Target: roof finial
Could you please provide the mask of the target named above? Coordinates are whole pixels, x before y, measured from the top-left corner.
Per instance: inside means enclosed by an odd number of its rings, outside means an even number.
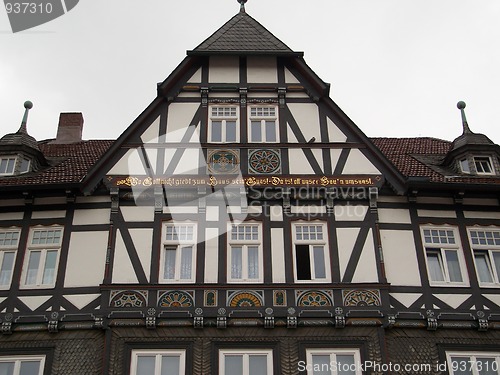
[[[463,129],[463,134],[468,134],[472,133],[468,125],[464,109],[466,107],[466,103],[462,101],[459,101],[457,104],[457,108],[460,109],[461,113]]]
[[[245,13],[245,3],[248,1],[246,0],[237,0],[240,4],[240,13]]]
[[[28,114],[29,110],[33,107],[33,103],[30,101],[26,101],[24,104],[25,110],[21,125],[19,131],[18,129],[18,133],[23,133],[27,134],[27,124]]]

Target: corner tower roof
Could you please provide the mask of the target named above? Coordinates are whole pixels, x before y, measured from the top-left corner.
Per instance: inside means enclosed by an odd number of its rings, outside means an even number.
[[[277,38],[269,31],[247,13],[242,5],[240,12],[233,17],[213,34],[192,51],[188,51],[188,55],[210,55],[215,53],[220,54],[242,55],[255,54],[290,55],[302,56],[303,52],[295,52]]]

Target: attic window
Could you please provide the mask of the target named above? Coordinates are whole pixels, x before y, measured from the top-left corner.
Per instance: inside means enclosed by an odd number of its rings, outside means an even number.
[[[8,176],[12,175],[25,173],[30,170],[30,160],[20,156],[8,156],[6,157],[0,157],[0,176]]]
[[[467,159],[462,159],[464,160],[460,160],[460,167],[462,172],[470,174],[471,173],[468,161]]]
[[[490,157],[474,157],[474,164],[478,175],[479,174],[485,174],[489,175],[494,174],[492,166],[492,162]]]

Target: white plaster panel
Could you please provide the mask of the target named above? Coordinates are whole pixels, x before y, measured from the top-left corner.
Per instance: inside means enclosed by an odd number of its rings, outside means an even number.
[[[52,296],[25,296],[21,297],[20,295],[19,300],[25,304],[33,311],[40,307],[43,304],[49,300]]]
[[[287,123],[287,139],[288,143],[298,143],[298,139],[296,138],[295,134],[292,130],[289,123]]]
[[[78,295],[64,295],[64,298],[72,304],[78,309],[82,309],[90,303],[94,301],[101,296],[99,295],[101,294],[80,294]]]
[[[500,307],[500,294],[484,294],[482,295],[491,301],[495,304]]]
[[[463,205],[475,205],[494,206],[498,206],[499,204],[499,200],[497,199],[490,199],[472,198],[464,198],[463,201]]]
[[[346,270],[347,265],[350,259],[354,246],[356,240],[360,230],[360,228],[337,228],[337,233],[340,271],[341,279],[343,278]]]
[[[0,213],[0,221],[7,220],[20,220],[23,218],[24,214],[23,212],[10,212],[6,213]]]
[[[326,206],[291,206],[291,213],[294,214],[309,214],[316,215],[326,213]]]
[[[170,103],[167,119],[167,127],[166,142],[180,142],[188,129],[199,106],[199,103]]]
[[[285,82],[288,84],[296,84],[301,82],[285,67],[284,72],[285,70]],[[288,97],[288,94],[287,95]]]
[[[394,297],[397,301],[404,305],[408,309],[416,300],[422,296],[422,294],[416,293],[390,293],[390,295]]]
[[[409,210],[405,209],[394,209],[378,208],[379,223],[390,223],[407,224],[411,224],[411,219],[410,215]]]
[[[96,231],[94,232],[72,232],[70,240],[66,270],[65,281],[65,287],[74,287],[97,286],[103,282],[108,240],[108,231]]]
[[[180,206],[168,206],[163,208],[163,213],[178,214],[197,214],[198,212],[198,207],[196,206],[184,206],[178,205]]]
[[[159,135],[160,116],[158,116],[156,120],[153,121],[149,127],[145,130],[141,136],[141,140],[145,143],[159,143],[158,139]]]
[[[154,206],[123,206],[119,208],[126,222],[150,222],[154,220]]]
[[[330,149],[331,159],[333,170],[335,170],[338,163],[341,155],[342,149]]]
[[[386,274],[389,284],[401,286],[421,286],[421,281],[416,252],[414,236],[412,231],[394,230],[381,230],[381,240],[384,257]]]
[[[500,212],[492,212],[472,211],[465,211],[464,214],[465,218],[489,219],[496,219],[500,220]]]
[[[263,211],[262,206],[255,206],[251,205],[247,207],[247,210],[248,214],[261,214]]]
[[[197,147],[193,149],[189,148],[185,149],[174,172],[174,175],[183,175],[181,174],[198,175],[199,173],[199,155],[200,151]]]
[[[353,276],[352,283],[373,282],[378,282],[377,261],[376,262],[374,241],[373,239],[372,230],[370,229],[367,235],[366,240]]]
[[[469,294],[434,294],[434,296],[442,301],[447,304],[454,309],[456,309],[463,303],[472,295]]]
[[[454,203],[453,198],[437,197],[417,197],[417,203],[422,204],[446,204],[453,205]]]
[[[407,203],[408,201],[406,197],[390,196],[379,196],[377,200],[378,202],[385,203]]]
[[[115,248],[114,260],[112,274],[112,283],[139,283],[134,269],[129,256],[124,242],[120,230],[117,230]]]
[[[344,168],[342,174],[380,174],[380,172],[362,152],[358,149],[351,149]]]
[[[155,174],[157,173],[156,169],[157,163],[158,151],[159,150],[155,149],[146,148],[145,151],[151,171]]]
[[[289,149],[289,159],[290,161],[289,166],[291,174],[316,174],[313,170],[302,149]]]
[[[309,99],[309,95],[306,94],[308,93],[298,92],[287,92],[286,94],[286,98],[296,98]]]
[[[277,57],[252,56],[247,56],[247,83],[278,83],[277,68]]]
[[[82,225],[103,224],[109,224],[110,220],[110,214],[111,210],[106,208],[102,209],[89,209],[75,210],[73,222],[73,225]]]
[[[197,92],[182,92],[177,95],[178,98],[199,98],[202,96]]]
[[[209,63],[209,83],[239,83],[239,58],[236,56],[210,56]]]
[[[343,143],[347,141],[347,137],[330,118],[327,118],[328,129],[329,137],[329,141],[332,142],[339,142]]]
[[[0,200],[0,206],[4,207],[7,206],[11,207],[12,206],[23,206],[24,208],[25,202],[23,199],[12,199],[10,200]]]
[[[143,269],[147,279],[150,280],[151,257],[152,249],[152,245],[153,229],[147,228],[130,228],[129,231]]]
[[[354,205],[348,204],[350,205],[338,205],[334,206],[334,210],[335,216],[336,221],[363,221],[365,218],[368,210],[368,206],[360,205]]]
[[[227,210],[226,210],[228,214],[241,214],[242,212],[242,210],[240,206],[227,206]]]
[[[418,216],[423,217],[446,218],[456,218],[457,216],[455,211],[437,210],[427,210],[419,209],[418,211],[417,209],[418,215]]]
[[[32,214],[32,219],[42,219],[59,218],[63,218],[67,215],[65,210],[57,210],[55,211],[34,211]]]
[[[140,175],[145,174],[145,171],[138,149],[129,149],[117,163],[109,170],[108,174],[115,175]]]
[[[67,198],[65,197],[41,197],[39,198],[35,198],[34,201],[34,205],[47,205],[66,204],[67,202]]]
[[[278,205],[272,205],[274,206],[270,206],[270,217],[271,221],[283,221],[283,207]]]
[[[304,137],[306,142],[315,137],[317,142],[321,142],[321,137],[318,106],[314,103],[288,103],[288,106]]]
[[[218,221],[219,219],[219,207],[217,206],[207,206],[206,209],[206,220],[209,221]]]
[[[202,77],[202,70],[200,67],[187,82],[190,83],[201,83]]]
[[[284,235],[283,228],[271,228],[271,244],[272,266],[272,275],[273,283],[286,283],[285,268],[285,258]]]
[[[219,260],[218,238],[219,232],[217,228],[206,228],[205,231],[206,236],[205,247],[205,283],[218,283],[218,269],[220,258]]]

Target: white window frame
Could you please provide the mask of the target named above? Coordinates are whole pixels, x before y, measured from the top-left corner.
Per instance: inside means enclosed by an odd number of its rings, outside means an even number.
[[[320,221],[298,221],[292,223],[292,241],[294,272],[294,278],[295,282],[306,283],[326,283],[331,282],[331,276],[330,255],[328,239],[327,223]],[[309,245],[309,255],[311,278],[310,280],[304,279],[298,279],[297,264],[297,254],[296,249],[297,245]],[[307,227],[321,227],[322,239],[298,239],[298,227]],[[323,246],[323,256],[325,272],[325,278],[320,278],[316,276],[317,272],[316,269],[314,253],[314,247]]]
[[[12,265],[10,269],[6,271],[10,272],[10,275],[4,284],[0,284],[0,290],[9,289],[11,284],[13,272],[18,250],[20,233],[20,229],[0,229],[0,238],[6,238],[4,236],[12,235],[17,233],[17,236],[15,244],[9,244],[1,243],[6,240],[0,239],[0,277],[4,268],[4,262],[6,254],[13,254]],[[0,280],[1,283],[1,277]]]
[[[499,265],[496,265],[495,256],[500,256],[500,228],[496,227],[469,227],[468,232],[469,240],[473,255],[477,278],[480,286],[489,287],[500,287],[500,257],[498,260]],[[479,254],[484,255],[486,265],[492,282],[481,281],[480,276],[479,268],[476,257]],[[478,238],[480,237],[473,234],[483,233],[484,237]],[[489,233],[491,237],[487,237]]]
[[[456,227],[446,226],[423,226],[421,229],[421,236],[423,245],[427,271],[430,286],[469,286],[469,281],[467,276],[464,256],[459,234]],[[452,251],[456,252],[462,281],[450,281],[449,260],[447,256]],[[442,281],[432,279],[431,272],[431,268],[429,262],[429,254],[437,254],[438,259],[444,280]],[[438,234],[443,232],[445,232],[444,236],[432,236],[436,232],[431,232],[431,241],[435,239],[446,238],[448,242],[448,233],[451,232],[455,243],[436,242],[430,242],[426,240],[426,231],[438,231]]]
[[[38,375],[43,375],[44,371],[45,361],[45,355],[15,355],[13,356],[0,356],[0,363],[14,363],[14,368],[13,375],[19,375],[20,371],[21,363],[24,362],[38,362],[40,363]]]
[[[474,167],[478,175],[495,175],[495,169],[494,165],[490,156],[478,155],[474,156],[473,157]],[[490,172],[479,171],[478,166],[477,168],[478,164],[482,162],[477,160],[478,159],[485,159],[482,161],[487,162]]]
[[[159,283],[194,283],[195,281],[196,270],[197,238],[197,225],[192,222],[170,222],[164,222],[162,226],[162,245],[160,259],[160,268]],[[191,246],[191,274],[189,278],[181,278],[182,266],[182,255],[183,249]],[[175,250],[175,255],[174,278],[165,278],[165,274],[166,250]],[[179,239],[167,238],[167,233],[170,229],[168,228],[175,228]],[[187,228],[191,228],[192,237],[187,237],[182,233]]]
[[[227,283],[263,283],[263,258],[262,235],[262,227],[261,223],[255,222],[245,222],[235,226],[228,224],[227,239],[228,239],[227,254]],[[232,278],[233,252],[233,247],[241,247],[242,251],[241,257],[242,261],[242,278]],[[258,278],[249,278],[249,247],[254,247],[257,246],[258,266]],[[238,238],[238,231],[244,231],[253,228],[257,228],[257,239],[244,239]]]
[[[253,355],[266,356],[267,358],[267,375],[273,375],[273,349],[219,349],[219,375],[232,375],[225,373],[225,356],[241,356],[243,360],[243,375],[249,375],[249,357]]]
[[[482,352],[478,351],[474,352],[468,351],[446,351],[446,358],[449,375],[455,375],[459,371],[468,371],[472,373],[472,375],[480,375],[479,369],[480,371],[484,365],[480,360],[483,359],[494,359],[491,369],[485,368],[482,370],[491,370],[496,371],[496,374],[500,375],[500,352]],[[461,358],[467,358],[466,360]]]
[[[249,142],[254,143],[279,143],[279,135],[278,126],[279,122],[278,115],[279,111],[277,106],[273,105],[261,105],[257,106],[253,105],[248,107],[248,136]],[[266,122],[274,122],[275,139],[271,140],[267,139]],[[260,122],[260,129],[261,139],[254,139],[252,134],[253,122]],[[270,113],[271,108],[275,113]]]
[[[207,136],[208,140],[208,143],[232,143],[239,142],[240,137],[239,110],[239,106],[231,105],[214,105],[209,107],[209,120]],[[213,134],[212,127],[214,121],[221,121],[221,140],[213,140]],[[227,121],[234,121],[236,129],[235,130],[235,140],[227,140]],[[232,111],[230,110],[234,109],[234,113],[223,113],[227,110]]]
[[[314,371],[313,356],[316,355],[329,356],[328,369],[324,369],[330,372],[331,375],[337,375],[339,367],[342,369],[342,364],[338,364],[337,357],[339,355],[352,355],[354,359],[354,365],[355,375],[362,375],[362,365],[361,360],[360,353],[359,349],[351,349],[347,348],[343,349],[331,348],[312,348],[310,349],[306,349],[306,365],[307,375],[314,375]]]
[[[64,233],[64,228],[60,226],[52,226],[44,227],[39,226],[30,228],[27,251],[25,255],[24,264],[21,277],[21,283],[20,288],[25,289],[37,289],[52,288],[56,285],[58,271],[59,261],[61,250],[62,241]],[[27,284],[28,268],[30,261],[33,252],[40,252],[40,258],[38,264],[36,282],[33,284]],[[34,243],[34,237],[36,233],[47,232],[47,233],[51,231],[60,231],[59,241],[56,244],[55,242],[38,244]],[[51,252],[57,252],[54,267],[54,276],[52,282],[48,283],[43,283],[44,274],[46,270],[45,265],[46,267],[47,255]]]
[[[184,375],[186,371],[186,350],[170,349],[168,350],[132,350],[131,357],[130,375],[144,375],[137,372],[137,366],[138,358],[142,356],[153,357],[155,358],[155,370],[154,375],[161,375],[161,359],[165,356],[179,357],[179,375]]]
[[[13,160],[13,164],[11,172],[6,169],[3,173],[0,169],[0,176],[9,176],[26,173],[29,172],[31,164],[31,160],[28,159],[20,155],[3,155],[5,156],[0,156],[0,164],[1,166],[1,162],[7,160],[7,165],[5,166],[8,166],[8,162],[9,160]],[[27,161],[27,166],[26,170],[21,170],[22,163],[23,161]]]

